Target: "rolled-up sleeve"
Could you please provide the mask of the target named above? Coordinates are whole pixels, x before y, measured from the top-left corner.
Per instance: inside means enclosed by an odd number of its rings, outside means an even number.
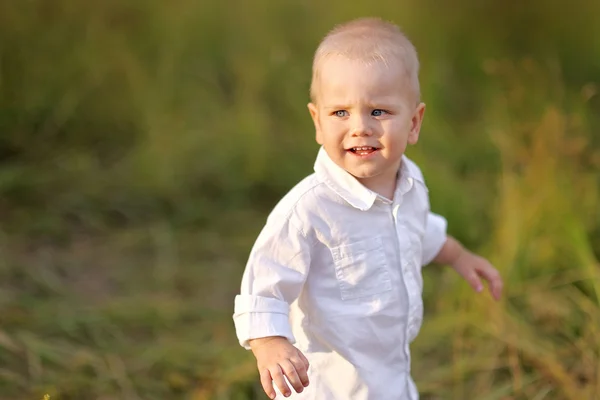
[[[235,298],[233,318],[238,339],[241,346],[249,350],[249,340],[259,338],[273,336],[284,336],[292,343],[296,343],[289,322],[289,305],[297,299],[306,280],[310,264],[310,244],[304,233],[293,225],[290,219],[281,218],[278,222],[274,218],[268,222],[259,235],[252,249],[243,275],[240,293]]]
[[[423,244],[422,265],[424,266],[429,264],[437,256],[447,239],[447,222],[445,218],[435,213],[429,212],[427,218],[424,236],[423,239]]]

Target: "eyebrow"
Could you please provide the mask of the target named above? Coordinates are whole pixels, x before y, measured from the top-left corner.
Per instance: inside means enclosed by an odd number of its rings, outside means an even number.
[[[385,109],[398,108],[402,106],[399,104],[395,104],[391,102],[381,102],[379,103],[368,103],[366,104],[368,108],[377,109]],[[323,106],[324,109],[329,110],[337,110],[346,109],[352,107],[346,104],[335,103],[331,105],[327,105]]]
[[[346,105],[340,105],[337,104],[333,105],[327,105],[323,107],[324,109],[329,110],[339,110],[348,108],[348,106]]]

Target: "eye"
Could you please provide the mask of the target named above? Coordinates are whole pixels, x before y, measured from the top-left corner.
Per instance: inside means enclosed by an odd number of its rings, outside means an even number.
[[[345,110],[340,110],[336,111],[332,114],[340,118],[342,118],[348,116],[348,112]]]
[[[380,109],[376,109],[371,112],[372,116],[376,116],[376,117],[384,115],[387,112],[384,110]]]

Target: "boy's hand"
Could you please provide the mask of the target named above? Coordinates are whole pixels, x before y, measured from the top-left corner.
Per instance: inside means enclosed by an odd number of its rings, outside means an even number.
[[[481,292],[483,286],[480,278],[487,280],[489,284],[489,289],[495,300],[499,300],[501,296],[503,285],[501,277],[497,270],[484,258],[465,250],[461,254],[451,265],[477,292]]]
[[[503,287],[503,283],[500,275],[496,269],[484,258],[472,253],[464,248],[456,239],[448,236],[446,241],[439,253],[433,261],[442,264],[451,265],[478,293],[484,288],[480,278],[487,280],[489,284],[491,293],[495,300],[500,300]]]
[[[285,397],[291,396],[291,392],[284,378],[284,374],[298,394],[301,393],[305,387],[310,383],[307,374],[309,363],[304,355],[284,337],[266,337],[268,338],[255,339],[250,341],[250,346],[256,358],[262,386],[266,394],[272,399],[275,397],[273,381]]]

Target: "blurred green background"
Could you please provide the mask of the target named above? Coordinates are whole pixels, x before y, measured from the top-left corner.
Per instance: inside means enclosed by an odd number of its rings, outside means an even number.
[[[425,268],[426,323],[413,346],[413,373],[424,399],[600,399],[600,134],[600,3],[589,0],[555,1],[368,1],[262,0],[87,1],[67,0],[0,0],[0,400],[40,399],[48,393],[52,400],[262,399],[253,358],[236,343],[232,322],[233,302],[250,247],[274,203],[301,178],[311,172],[317,149],[307,108],[311,58],[319,41],[333,25],[359,16],[379,16],[398,23],[418,47],[422,65],[422,89],[427,108],[421,141],[407,154],[421,165],[428,182],[433,209],[448,218],[451,233],[496,264],[507,282],[503,302],[495,304],[487,294],[477,295],[447,267]]]

